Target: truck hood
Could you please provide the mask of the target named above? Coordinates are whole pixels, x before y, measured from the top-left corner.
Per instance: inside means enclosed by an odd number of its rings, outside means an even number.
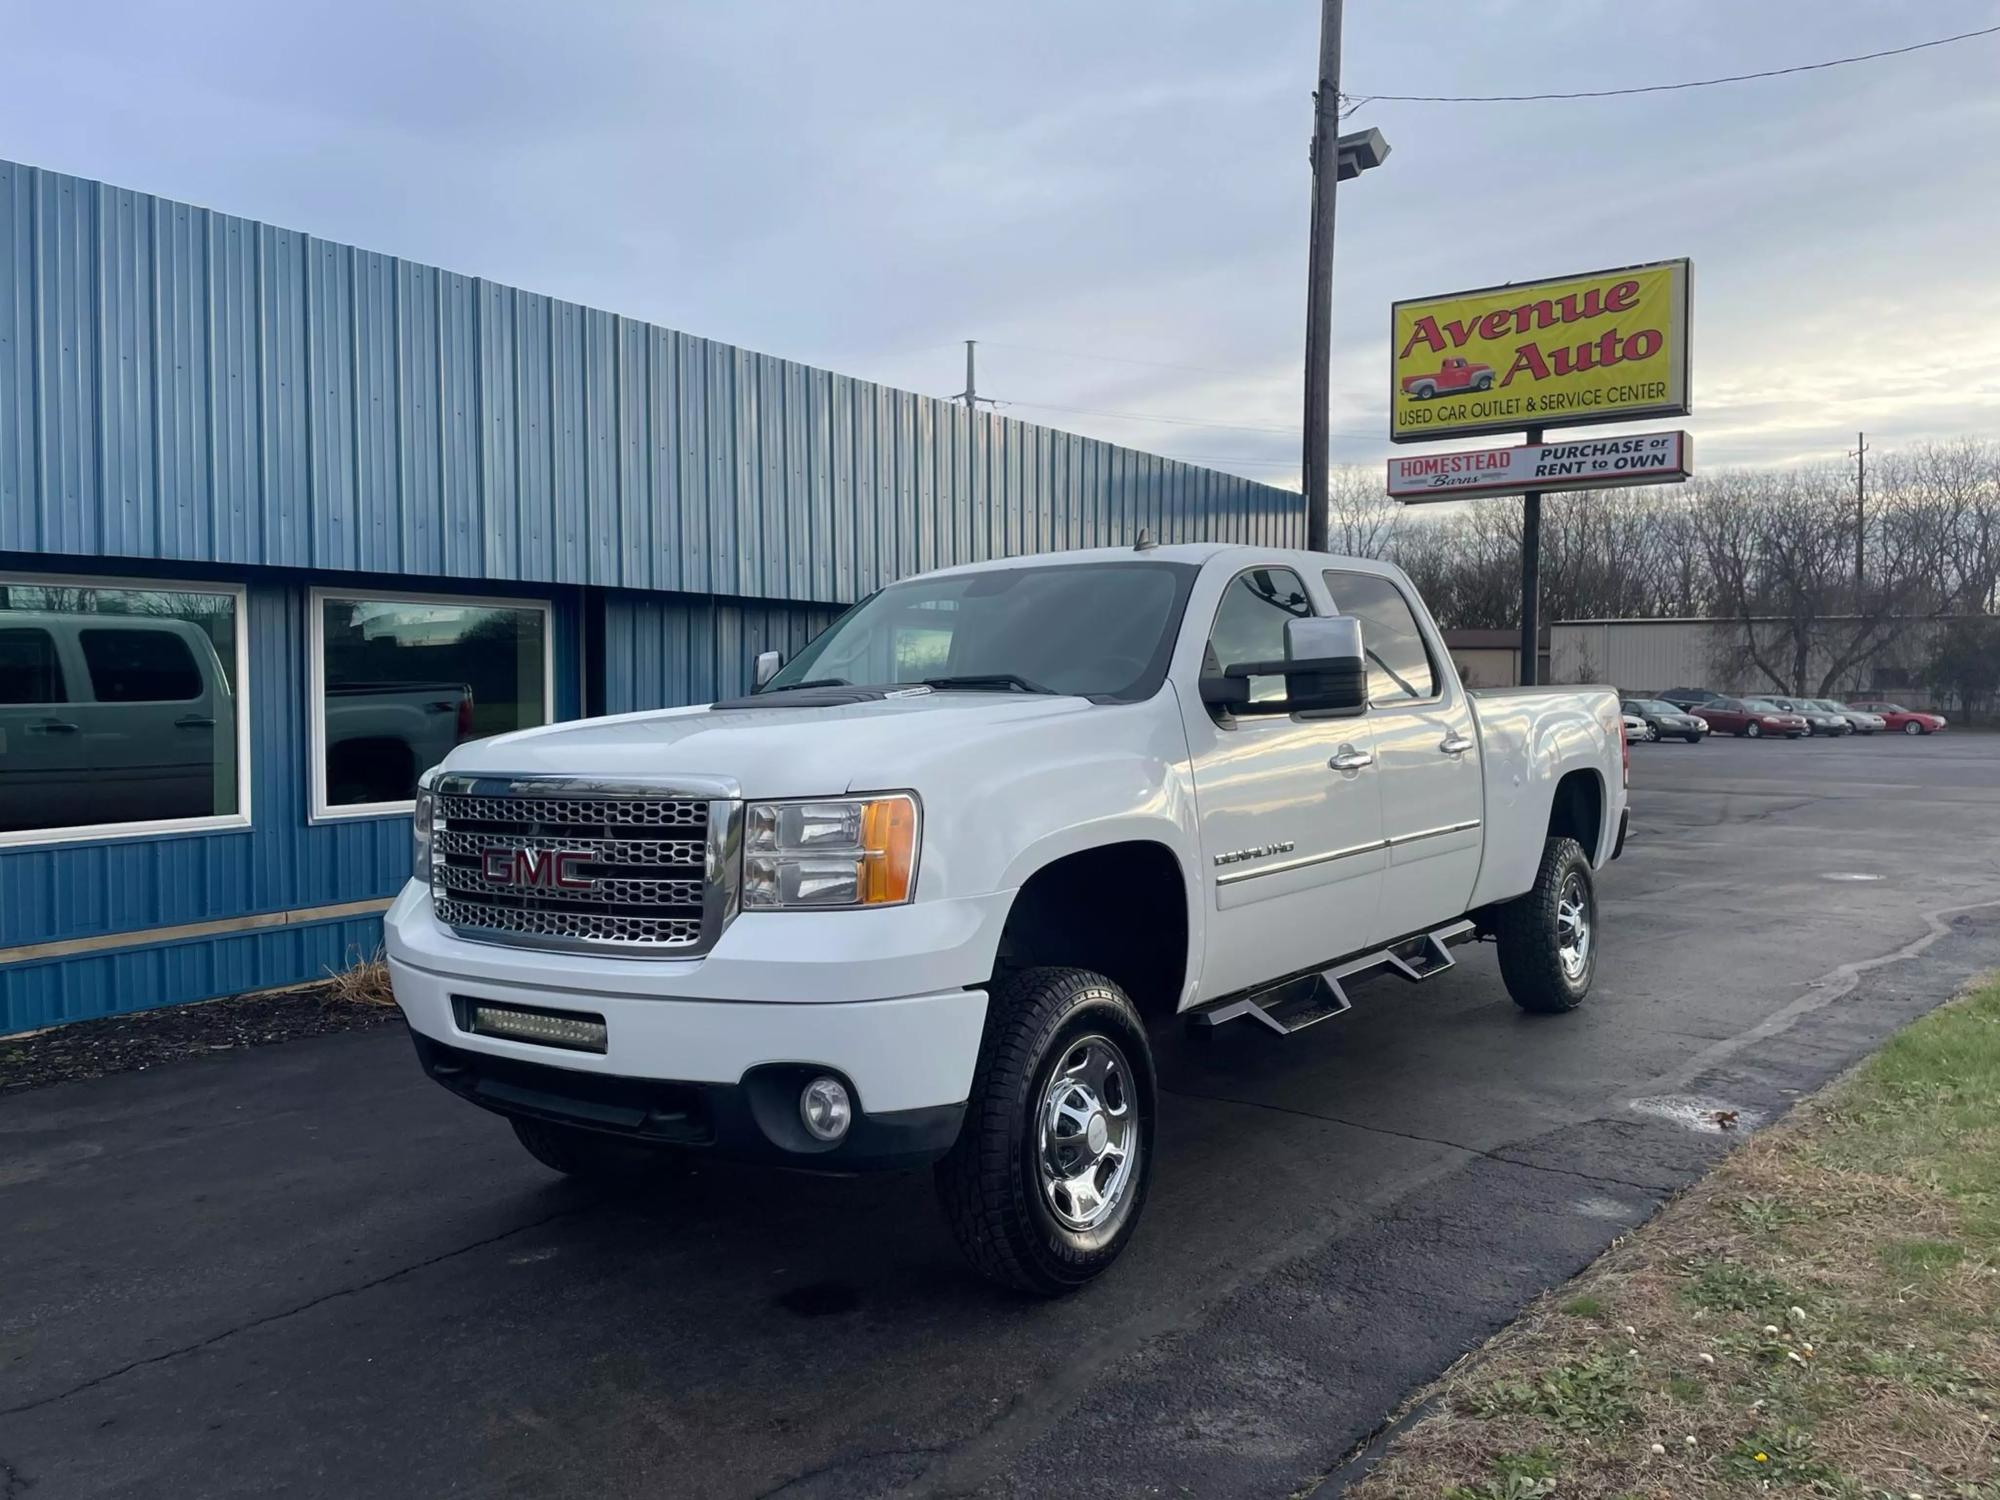
[[[821,796],[853,790],[923,789],[924,770],[939,760],[952,760],[976,746],[991,755],[994,740],[1035,734],[1039,728],[1089,712],[1094,705],[1083,698],[942,690],[908,697],[816,707],[680,708],[574,722],[502,735],[461,745],[443,763],[448,771],[492,775],[548,774],[619,777],[698,775],[734,778],[747,798]]]

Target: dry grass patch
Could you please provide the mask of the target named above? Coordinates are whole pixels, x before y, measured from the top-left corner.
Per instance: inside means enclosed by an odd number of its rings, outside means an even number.
[[[1992,983],[1911,1026],[1858,1072],[1742,1147],[1709,1177],[1422,1394],[1436,1409],[1399,1436],[1374,1474],[1348,1491],[1353,1500],[1443,1496],[1455,1500],[1570,1500],[1795,1494],[1902,1500],[2000,1500],[1995,1408],[2000,1392],[2000,983]]]
[[[328,1001],[339,1004],[393,1008],[396,1004],[391,989],[383,950],[379,947],[366,956],[351,950],[349,966],[339,971],[329,971],[326,993]]]

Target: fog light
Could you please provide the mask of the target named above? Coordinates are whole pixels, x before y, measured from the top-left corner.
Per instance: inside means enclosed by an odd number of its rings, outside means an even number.
[[[818,1140],[830,1142],[842,1139],[851,1124],[852,1108],[848,1092],[842,1083],[832,1077],[820,1077],[808,1084],[801,1094],[800,1113],[807,1130]]]

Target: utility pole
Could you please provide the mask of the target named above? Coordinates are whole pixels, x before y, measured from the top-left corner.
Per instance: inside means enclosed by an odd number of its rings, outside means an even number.
[[[1342,0],[1322,0],[1321,36],[1311,157],[1313,189],[1310,236],[1304,412],[1303,485],[1307,510],[1307,548],[1324,552],[1328,545],[1328,496],[1331,308],[1336,190],[1340,173],[1338,140]]]
[[[1856,495],[1857,513],[1854,574],[1856,594],[1855,605],[1857,612],[1861,611],[1864,576],[1865,544],[1865,455],[1868,450],[1864,433],[1857,432],[1857,448],[1850,453],[1857,463]]]
[[[975,351],[976,341],[971,339],[965,340],[966,358],[965,389],[950,399],[962,401],[969,411],[973,410],[981,399],[986,399],[988,405],[992,404],[990,398],[980,398],[976,391]]]
[[[1539,554],[1542,492],[1531,490],[1524,494],[1521,554],[1522,598],[1518,680],[1521,686],[1534,686],[1539,682]],[[1523,437],[1527,445],[1538,445],[1544,441],[1543,428],[1528,428]]]

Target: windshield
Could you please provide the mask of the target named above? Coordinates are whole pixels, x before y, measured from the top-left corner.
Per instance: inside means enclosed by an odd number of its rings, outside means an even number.
[[[891,586],[861,602],[814,640],[761,691],[825,683],[871,685],[931,683],[997,691],[1048,691],[1123,702],[1152,696],[1162,683],[1197,566],[1159,561],[1104,562],[1018,567],[922,578]]]
[[[1656,715],[1680,715],[1681,710],[1672,705],[1660,700],[1641,700],[1635,705],[1641,713],[1650,713]]]

